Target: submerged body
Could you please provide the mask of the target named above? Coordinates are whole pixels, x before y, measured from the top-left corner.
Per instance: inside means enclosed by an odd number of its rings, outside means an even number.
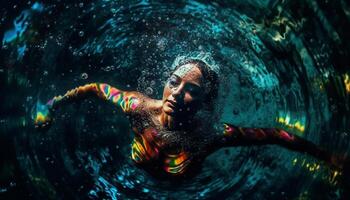
[[[131,158],[136,164],[156,176],[163,177],[170,175],[170,177],[192,175],[196,173],[189,173],[189,171],[195,172],[199,170],[198,166],[205,157],[210,149],[210,142],[202,140],[204,136],[200,137],[200,129],[190,129],[187,127],[185,131],[180,129],[170,130],[161,125],[162,111],[163,105],[162,100],[158,100],[152,99],[138,92],[127,92],[119,90],[107,84],[93,83],[79,87],[67,92],[64,96],[56,96],[47,103],[50,111],[46,112],[42,110],[37,116],[36,123],[43,125],[51,120],[53,110],[64,104],[91,96],[96,96],[108,101],[110,101],[119,106],[128,117],[132,126],[132,129],[135,134],[131,146]],[[213,133],[212,142],[216,139]],[[192,124],[195,128],[194,123],[200,123],[192,121]],[[45,115],[44,113],[50,113]]]
[[[84,98],[92,96],[111,102],[122,109],[124,113],[128,115],[135,135],[131,147],[131,159],[139,166],[158,177],[191,177],[199,172],[204,159],[211,153],[223,147],[271,144],[276,144],[292,150],[307,153],[338,169],[342,168],[342,158],[333,155],[321,149],[312,143],[279,128],[246,128],[224,123],[220,128],[213,129],[209,119],[199,120],[195,117],[195,113],[202,108],[204,104],[214,93],[206,86],[205,71],[200,69],[198,61],[192,61],[192,63],[182,64],[170,77],[164,89],[162,100],[152,99],[141,93],[132,91],[123,91],[104,83],[93,83],[82,86],[69,91],[64,95],[55,97],[49,101],[44,107],[39,108],[35,120],[36,127],[44,127],[49,125],[52,120],[53,111],[62,105]]]

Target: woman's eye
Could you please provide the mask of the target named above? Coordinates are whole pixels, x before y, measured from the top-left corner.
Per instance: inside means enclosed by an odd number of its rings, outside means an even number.
[[[187,89],[189,90],[188,91],[193,95],[198,95],[199,94],[199,90],[196,88],[191,87]]]
[[[170,77],[168,83],[170,86],[177,86],[178,84],[178,82],[176,78],[174,77]]]

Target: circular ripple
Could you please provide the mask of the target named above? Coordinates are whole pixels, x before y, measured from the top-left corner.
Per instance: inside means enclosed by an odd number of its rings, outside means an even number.
[[[229,197],[233,199],[300,198],[325,198],[315,191],[321,184],[330,199],[340,198],[339,193],[342,189],[335,174],[317,160],[276,146],[226,148],[212,154],[204,161],[202,171],[192,179],[177,183],[157,179],[133,165],[130,159],[130,143],[132,136],[127,120],[110,105],[106,105],[90,99],[58,110],[54,125],[48,132],[40,133],[31,126],[30,115],[35,104],[74,87],[90,82],[105,82],[124,89],[141,91],[155,98],[161,98],[164,83],[172,69],[175,58],[189,54],[210,55],[205,59],[219,67],[221,83],[216,113],[219,120],[247,127],[280,127],[311,141],[330,151],[342,154],[349,150],[349,110],[350,78],[348,56],[349,45],[345,37],[347,33],[339,25],[350,24],[345,16],[333,19],[327,3],[322,1],[306,1],[297,5],[292,2],[266,1],[247,1],[239,3],[201,3],[196,1],[177,3],[152,3],[141,1],[131,4],[103,0],[90,3],[58,3],[25,5],[13,22],[15,26],[4,32],[2,50],[5,59],[0,72],[6,86],[16,91],[9,94],[1,110],[9,112],[9,117],[1,121],[4,132],[14,132],[3,136],[14,139],[14,150],[19,168],[25,179],[22,184],[28,189],[28,197],[112,199],[200,199]],[[339,5],[334,5],[334,9],[346,14],[350,7],[343,0]],[[19,108],[19,112],[11,112],[11,108]],[[9,17],[3,19],[11,22]]]

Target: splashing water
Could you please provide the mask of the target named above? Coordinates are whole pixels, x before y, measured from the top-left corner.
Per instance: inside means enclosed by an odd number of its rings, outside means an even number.
[[[315,143],[332,152],[344,154],[349,152],[350,122],[349,33],[346,28],[350,23],[350,6],[348,2],[341,0],[336,3],[316,0],[299,1],[257,0],[208,2],[204,1],[159,2],[139,1],[128,4],[123,2],[103,0],[81,1],[58,1],[10,4],[0,10],[2,41],[0,67],[1,94],[0,137],[1,153],[2,165],[0,169],[0,195],[10,198],[40,199],[44,198],[87,199],[212,199],[216,198],[243,199],[341,199],[344,191],[339,182],[341,175],[311,157],[274,146],[227,148],[216,152],[206,159],[202,171],[194,178],[177,184],[164,180],[159,180],[134,165],[130,159],[130,144],[132,136],[127,119],[111,106],[91,99],[67,106],[57,111],[56,120],[47,133],[39,133],[33,128],[30,116],[34,105],[40,100],[47,100],[77,86],[92,82],[105,82],[126,90],[137,90],[156,98],[161,99],[163,86],[178,59],[199,51],[198,55],[210,55],[208,62],[220,72],[220,89],[216,112],[220,121],[247,127],[280,127]],[[39,113],[45,116],[45,109]]]

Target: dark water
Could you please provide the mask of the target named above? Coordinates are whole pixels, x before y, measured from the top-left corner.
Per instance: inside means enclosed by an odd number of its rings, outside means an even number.
[[[210,156],[205,162],[203,170],[195,178],[176,184],[155,178],[133,165],[130,156],[130,145],[132,134],[127,119],[111,105],[90,99],[64,107],[58,111],[56,119],[50,130],[44,133],[33,129],[31,118],[35,105],[77,86],[92,82],[105,82],[125,90],[137,90],[155,98],[161,98],[163,86],[171,70],[171,66],[176,57],[196,52],[201,55],[210,55],[210,62],[219,67],[221,84],[216,113],[221,121],[247,127],[280,127],[311,141],[334,153],[348,154],[350,145],[350,58],[350,3],[345,0],[332,1],[326,0],[284,1],[280,0],[210,1],[179,1],[175,2],[123,1],[102,0],[96,1],[78,1],[58,0],[54,1],[14,1],[0,4],[0,36],[2,40],[0,53],[0,199],[22,198],[27,199],[249,199],[340,199],[345,197],[341,172],[333,171],[321,162],[309,156],[287,150],[277,146],[267,146],[223,149]]]

